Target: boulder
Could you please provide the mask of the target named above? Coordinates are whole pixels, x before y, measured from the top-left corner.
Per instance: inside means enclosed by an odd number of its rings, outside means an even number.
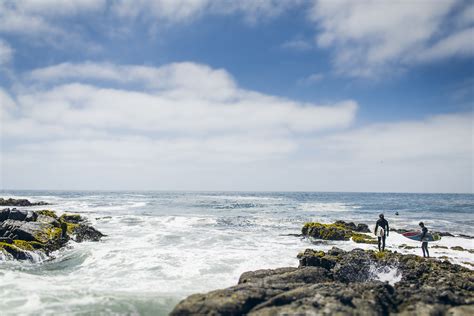
[[[312,237],[317,239],[330,240],[349,240],[352,234],[352,230],[344,226],[339,225],[335,223],[333,224],[324,224],[316,222],[312,222],[310,223],[305,223],[302,229],[302,234],[306,236]]]
[[[332,224],[324,224],[317,222],[311,222],[305,223],[302,229],[302,235],[310,237],[317,239],[328,240],[349,240],[352,238],[353,241],[357,243],[367,243],[374,244],[378,242],[371,236],[363,233],[371,232],[366,224],[356,224],[352,222],[337,221]]]
[[[9,214],[8,219],[12,220],[23,221],[27,217],[28,213],[27,211],[21,211],[14,208],[10,210]]]
[[[48,256],[52,252],[61,248],[71,239],[77,242],[88,241],[98,241],[104,235],[94,228],[88,225],[85,219],[78,215],[68,214],[58,217],[54,211],[47,210],[39,211],[22,211],[14,209],[5,209],[0,211],[0,251],[11,256],[15,259],[24,260],[32,258],[31,251],[39,251]]]

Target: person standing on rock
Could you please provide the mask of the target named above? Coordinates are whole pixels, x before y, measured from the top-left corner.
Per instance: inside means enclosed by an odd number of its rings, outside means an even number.
[[[422,241],[422,245],[423,257],[428,257],[429,259],[428,243],[425,238],[426,234],[428,233],[428,229],[425,226],[423,222],[420,222],[419,225],[422,229],[422,234],[420,240]]]
[[[389,234],[389,225],[387,220],[385,219],[383,214],[379,214],[379,219],[377,220],[375,229],[374,233],[378,238],[378,247],[379,251],[384,251],[385,249],[385,241]]]

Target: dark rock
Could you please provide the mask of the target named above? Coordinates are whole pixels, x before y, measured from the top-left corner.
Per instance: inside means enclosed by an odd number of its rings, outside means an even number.
[[[41,201],[37,202],[33,202],[33,203],[26,199],[14,199],[10,198],[8,199],[0,198],[0,206],[22,206],[20,207],[36,206],[49,205],[48,203]]]
[[[22,211],[14,208],[10,210],[9,214],[8,219],[13,220],[23,221],[27,217],[28,213],[27,211]]]
[[[387,315],[391,314],[412,315],[471,315],[474,310],[474,272],[466,268],[444,261],[428,260],[412,255],[403,255],[398,253],[366,251],[357,249],[347,252],[336,247],[327,252],[318,251],[307,249],[298,256],[301,265],[297,268],[286,268],[259,270],[242,274],[237,286],[204,294],[192,295],[177,305],[171,315],[354,315]],[[381,272],[377,268],[396,269],[401,275],[401,280],[393,285],[377,281],[377,274],[373,271]]]
[[[18,260],[32,259],[31,251],[40,251],[47,255],[56,250],[62,248],[73,236],[75,241],[80,242],[88,240],[93,241],[98,241],[104,235],[91,226],[87,225],[86,220],[78,215],[68,214],[58,217],[55,212],[49,210],[35,211],[22,211],[14,209],[5,209],[0,212],[1,219],[0,224],[0,252],[7,254]]]
[[[74,224],[78,224],[85,221],[80,215],[76,214],[63,214],[62,216],[61,214],[60,220],[66,222]]]
[[[340,220],[339,220],[334,223],[336,225],[342,226],[353,231],[365,233],[370,233],[370,229],[369,229],[367,224],[362,223],[356,224],[352,222],[347,222]]]
[[[369,233],[371,232],[367,224],[361,223],[360,222],[357,226],[357,227],[356,231],[359,232],[365,233]]]
[[[8,208],[0,210],[0,222],[2,222],[8,219],[10,211],[10,210],[11,209]]]
[[[82,224],[79,224],[75,229],[73,238],[76,242],[91,241],[99,241],[102,237],[106,236],[99,231],[94,228],[94,227]]]
[[[13,242],[14,241],[10,238],[6,237],[0,237],[0,243],[5,243],[12,244]]]
[[[27,221],[36,221],[38,217],[38,214],[37,213],[32,211],[28,211],[27,215],[24,220]]]

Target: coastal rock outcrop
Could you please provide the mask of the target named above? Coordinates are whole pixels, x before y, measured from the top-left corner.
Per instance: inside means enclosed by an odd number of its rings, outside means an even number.
[[[474,311],[474,272],[466,268],[445,261],[427,260],[416,256],[387,252],[379,253],[369,250],[355,249],[349,252],[334,248],[326,252],[308,249],[298,255],[300,262],[299,268],[283,268],[246,272],[241,276],[237,285],[221,290],[212,291],[206,294],[194,294],[179,303],[170,315],[328,315],[332,314],[343,315],[386,315],[390,314],[413,315],[472,315]],[[385,275],[392,275],[395,270],[395,279],[391,283],[379,281]]]
[[[43,202],[44,201],[34,202],[30,202],[29,200],[25,199],[19,199],[7,198],[9,199],[0,198],[0,206],[16,206],[21,207],[36,206],[40,206],[49,205],[49,203]]]
[[[348,240],[352,239],[355,243],[367,243],[374,244],[378,242],[372,236],[365,234],[371,232],[366,224],[356,224],[352,222],[337,221],[332,224],[325,224],[317,222],[309,222],[305,223],[302,229],[302,235],[304,236],[311,237],[316,239],[331,240]]]
[[[74,214],[65,214],[60,217],[57,216],[55,212],[50,210],[34,211],[27,211],[7,208],[0,211],[0,251],[3,255],[13,257],[14,259],[23,260],[31,259],[34,252],[48,255],[53,251],[57,250],[64,246],[71,239],[80,242],[88,240],[97,241],[104,235],[88,224],[85,218]]]

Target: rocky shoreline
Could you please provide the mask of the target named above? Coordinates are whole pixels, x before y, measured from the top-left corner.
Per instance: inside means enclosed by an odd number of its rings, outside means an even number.
[[[242,274],[237,285],[225,289],[213,291],[205,294],[194,294],[179,303],[172,312],[171,315],[349,315],[387,315],[391,314],[410,315],[474,315],[474,271],[449,262],[431,259],[427,260],[414,255],[405,255],[389,252],[380,253],[370,250],[355,249],[351,251],[345,251],[334,247],[326,252],[307,249],[298,255],[299,268],[284,268],[252,271]],[[380,275],[394,273],[394,282],[384,282],[380,280]]]
[[[93,227],[89,225],[86,219],[77,214],[63,214],[59,216],[53,210],[41,210],[37,211],[25,210],[21,210],[14,208],[7,208],[0,211],[0,255],[6,258],[21,260],[33,260],[36,254],[42,257],[49,257],[52,252],[60,249],[66,245],[69,240],[73,240],[77,242],[90,241],[99,241],[104,235]],[[28,201],[28,203],[20,202],[22,204],[34,205]],[[35,205],[43,205],[45,204],[33,204]]]
[[[387,315],[391,314],[410,315],[474,315],[474,271],[446,260],[425,259],[418,256],[387,251],[377,252],[370,250],[355,249],[347,251],[334,247],[327,252],[308,249],[298,255],[299,268],[289,267],[245,272],[241,275],[237,285],[203,294],[194,294],[180,302],[170,315],[269,315]],[[357,243],[375,244],[376,240],[371,234],[367,225],[338,221],[332,224],[306,223],[303,227],[301,236],[308,238],[322,240],[351,240]]]

